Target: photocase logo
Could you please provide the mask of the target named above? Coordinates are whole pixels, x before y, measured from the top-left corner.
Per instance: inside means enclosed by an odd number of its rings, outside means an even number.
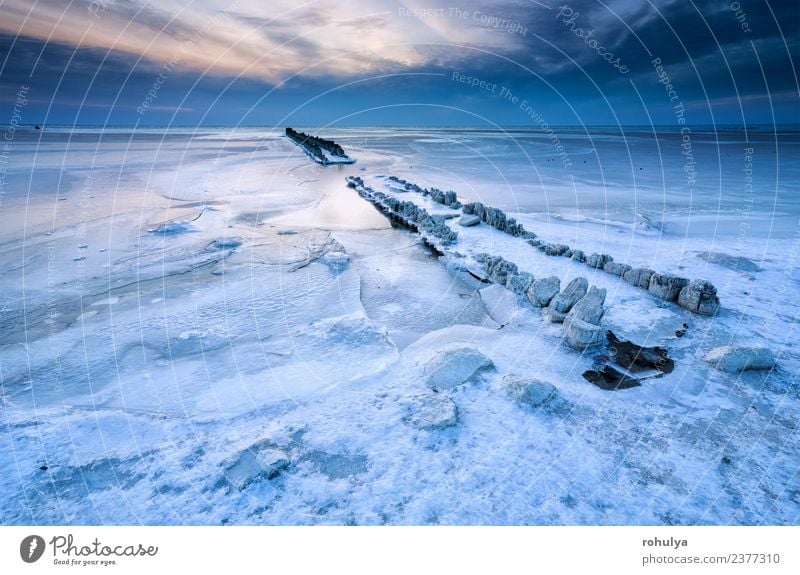
[[[23,539],[20,545],[20,555],[23,561],[27,563],[33,563],[40,559],[44,552],[46,547],[45,540],[41,537],[37,535],[29,535]]]

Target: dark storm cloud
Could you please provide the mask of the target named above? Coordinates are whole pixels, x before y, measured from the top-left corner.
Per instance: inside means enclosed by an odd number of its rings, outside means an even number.
[[[800,33],[800,19],[794,2],[669,1],[665,2],[574,0],[460,2],[457,9],[443,2],[381,0],[308,5],[281,1],[268,12],[245,0],[206,8],[206,14],[173,13],[163,8],[143,7],[133,0],[118,0],[106,19],[87,27],[89,41],[76,51],[74,33],[57,33],[47,46],[43,41],[66,9],[58,3],[46,1],[9,52],[14,34],[0,36],[0,49],[6,63],[2,75],[2,101],[7,101],[20,82],[32,82],[39,101],[54,101],[53,114],[69,103],[84,100],[97,109],[116,100],[114,117],[132,123],[138,119],[132,112],[162,65],[217,12],[226,8],[226,19],[207,29],[172,74],[159,97],[165,110],[187,97],[199,111],[224,91],[225,110],[215,110],[213,118],[263,122],[278,121],[295,108],[316,119],[326,116],[322,110],[303,104],[312,96],[330,92],[323,99],[331,117],[347,116],[370,107],[412,105],[451,106],[509,123],[531,121],[497,94],[452,81],[454,71],[500,86],[532,101],[556,123],[674,121],[671,104],[652,62],[659,58],[676,92],[698,123],[770,121],[774,112],[782,122],[798,121],[797,46]],[[133,22],[153,38],[147,42],[126,35],[125,22]],[[385,123],[406,123],[397,107],[389,107],[383,117]],[[618,62],[616,68],[597,51],[599,45]],[[9,3],[9,14],[23,14],[16,0]],[[17,30],[9,19],[4,27]]]

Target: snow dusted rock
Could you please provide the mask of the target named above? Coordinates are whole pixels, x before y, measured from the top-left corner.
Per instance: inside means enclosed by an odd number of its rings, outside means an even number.
[[[473,380],[483,372],[494,369],[493,362],[473,347],[461,347],[453,349],[441,351],[426,363],[424,371],[428,386],[435,391],[442,391],[452,389],[463,383]]]
[[[593,253],[585,259],[585,264],[593,268],[603,269],[606,264],[613,261],[614,258],[610,255]]]
[[[517,273],[518,269],[515,264],[498,256],[487,256],[483,262],[486,271],[489,277],[492,281],[501,285],[505,286],[509,276]]]
[[[675,276],[658,274],[656,273],[651,276],[648,291],[657,297],[666,301],[676,301],[680,292],[690,281],[685,278]]]
[[[562,244],[548,244],[543,246],[543,250],[545,254],[552,256],[560,256],[565,254],[570,249],[568,245]]]
[[[540,278],[535,280],[531,285],[527,291],[527,295],[529,300],[534,306],[543,307],[547,306],[560,289],[560,281],[558,277],[552,276],[547,278]]]
[[[519,272],[521,273],[510,275],[507,278],[506,287],[518,295],[525,295],[535,279],[533,275],[527,272]]]
[[[592,324],[568,315],[564,318],[564,330],[567,341],[571,347],[581,350],[604,343],[605,339],[605,330],[598,325]]]
[[[606,288],[599,289],[593,285],[581,299],[577,301],[569,312],[568,317],[574,318],[590,324],[599,324],[604,312],[603,306],[606,295]]]
[[[481,220],[478,216],[472,215],[465,215],[460,218],[457,223],[462,226],[467,227],[475,226],[479,224]]]
[[[480,297],[488,315],[498,323],[502,325],[505,325],[511,322],[518,309],[517,299],[514,293],[503,287],[497,284],[493,284],[485,288],[479,290]]]
[[[623,275],[624,280],[633,285],[642,289],[649,289],[650,281],[655,272],[647,268],[635,268],[625,272]]]
[[[588,282],[584,277],[579,277],[574,279],[565,287],[563,291],[555,296],[551,301],[547,310],[547,315],[550,321],[559,323],[563,322],[565,316],[579,300],[586,295],[588,288]]]
[[[535,379],[521,377],[513,375],[506,375],[502,381],[502,386],[511,397],[517,401],[535,407],[540,406],[554,399],[557,395],[557,388],[550,383]]]
[[[720,370],[728,372],[739,372],[747,370],[765,370],[772,369],[775,365],[775,359],[772,351],[767,348],[761,347],[722,346],[712,349],[705,357],[705,361],[709,363]]]
[[[271,480],[277,476],[289,466],[288,456],[285,452],[277,448],[269,441],[263,440],[229,457],[221,463],[224,473],[225,479],[238,490],[242,490],[252,483],[264,479]]]
[[[693,312],[704,315],[714,315],[718,311],[720,306],[716,288],[710,282],[703,280],[694,280],[683,288],[679,293],[678,300],[678,305]]]
[[[443,429],[448,427],[455,426],[458,422],[458,410],[456,404],[450,398],[443,394],[437,393],[432,393],[415,397],[412,402],[411,411],[408,422],[421,429]]]
[[[585,253],[581,250],[574,250],[571,257],[574,261],[581,262],[585,262],[586,258]]]
[[[603,306],[606,295],[606,288],[601,289],[592,286],[587,292],[572,308],[563,320],[566,339],[572,347],[581,350],[593,346],[602,344],[605,340],[605,331],[599,324],[604,312]]]
[[[603,268],[605,272],[614,275],[622,277],[626,272],[631,271],[632,267],[626,264],[619,263],[611,261],[605,264]]]

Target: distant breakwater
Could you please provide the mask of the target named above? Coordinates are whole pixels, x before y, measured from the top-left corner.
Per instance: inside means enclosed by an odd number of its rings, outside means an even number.
[[[297,145],[303,149],[309,157],[322,165],[343,164],[350,164],[355,162],[355,160],[347,156],[343,148],[334,141],[309,135],[287,127],[284,134]]]

